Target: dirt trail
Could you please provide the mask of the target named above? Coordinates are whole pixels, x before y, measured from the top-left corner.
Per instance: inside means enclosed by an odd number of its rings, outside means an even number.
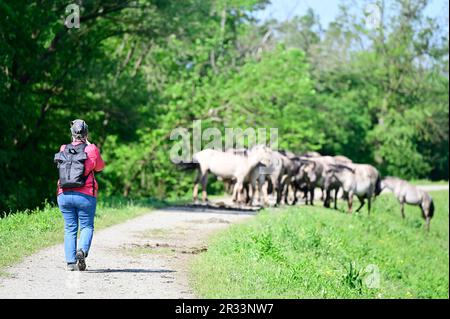
[[[436,191],[440,191],[449,190],[449,185],[418,185],[419,188],[425,191],[429,192]]]
[[[188,263],[193,255],[206,250],[206,238],[213,232],[249,218],[255,212],[217,211],[193,211],[188,209],[178,210],[165,209],[152,212],[119,225],[95,232],[90,255],[87,260],[87,272],[67,272],[65,268],[63,246],[57,245],[41,251],[26,259],[18,265],[4,269],[10,276],[0,278],[0,299],[7,298],[196,298],[189,286],[187,277]]]

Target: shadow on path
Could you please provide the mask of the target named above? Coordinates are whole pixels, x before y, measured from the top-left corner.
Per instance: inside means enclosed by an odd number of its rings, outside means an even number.
[[[164,211],[168,212],[187,213],[204,213],[211,214],[211,213],[215,214],[238,215],[257,215],[257,212],[262,208],[254,208],[250,209],[246,208],[230,207],[216,207],[209,205],[180,205],[178,206],[173,206],[165,208],[164,207]]]
[[[92,270],[87,270],[84,272],[89,273],[172,273],[177,271],[166,269],[94,269]]]

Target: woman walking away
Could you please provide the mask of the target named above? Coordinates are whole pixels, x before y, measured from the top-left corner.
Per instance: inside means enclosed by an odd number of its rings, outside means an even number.
[[[102,170],[105,165],[103,160],[97,147],[89,142],[87,138],[88,132],[88,125],[82,120],[77,119],[71,123],[72,143],[60,146],[60,152],[55,155],[55,161],[58,167],[59,173],[57,196],[58,205],[63,215],[65,236],[64,235],[65,256],[67,264],[67,270],[72,271],[77,270],[84,271],[86,267],[85,259],[88,255],[93,235],[94,227],[94,219],[96,207],[96,198],[98,190],[98,185],[95,179],[94,172],[98,172]],[[79,243],[77,247],[77,238],[78,228],[80,228],[80,234]]]

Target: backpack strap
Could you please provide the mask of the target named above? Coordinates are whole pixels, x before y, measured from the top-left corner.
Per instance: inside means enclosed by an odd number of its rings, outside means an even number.
[[[92,188],[93,195],[95,198],[95,181],[96,183],[94,173],[94,168],[91,172],[92,176],[92,185],[93,183]]]
[[[90,176],[88,175],[92,175],[92,194],[95,198],[95,182],[96,184],[94,173],[94,169],[92,169],[90,173],[87,175],[86,179]],[[84,151],[88,144],[86,143],[82,143],[84,144],[80,144],[75,146],[73,146],[77,148],[77,151],[80,150]]]
[[[92,174],[92,194],[95,198],[95,182],[94,169],[92,169],[90,173],[86,176],[86,181],[90,174],[91,176]],[[82,143],[82,144],[76,145],[75,144],[74,149],[75,147],[78,152],[80,150],[84,152],[88,144],[86,143]]]

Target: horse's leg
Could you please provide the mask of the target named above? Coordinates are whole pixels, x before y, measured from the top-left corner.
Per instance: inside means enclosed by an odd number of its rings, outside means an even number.
[[[292,183],[290,183],[288,187],[288,200],[291,196],[289,195],[295,195],[294,193],[294,189]],[[293,201],[295,200],[293,200],[290,205],[293,205]]]
[[[233,190],[233,188],[234,186],[232,181],[230,180],[231,181],[227,181],[226,184],[226,190],[227,194],[231,195]]]
[[[245,191],[247,191],[245,183],[243,183],[241,190],[239,194],[240,194],[239,204],[241,204],[245,203],[247,192]]]
[[[288,204],[288,200],[289,186],[286,182],[286,180],[285,180],[283,188],[283,192],[282,195],[284,203],[285,204],[287,205]]]
[[[365,200],[364,197],[362,197],[358,196],[359,202],[360,200],[360,205],[357,209],[356,212],[359,212],[364,205],[365,204]]]
[[[348,192],[346,192],[343,190],[341,198],[344,200],[348,200],[348,196],[349,196]]]
[[[263,183],[258,184],[260,185],[260,191],[263,191],[264,201],[264,206],[267,206],[269,202],[268,198],[268,194],[269,180],[267,181],[267,185],[265,188]],[[260,201],[261,199],[261,194],[260,196]]]
[[[254,203],[254,201],[256,190],[256,180],[253,180],[252,178],[251,184],[252,192],[250,200],[250,205],[251,207]]]
[[[273,189],[276,193],[276,205],[279,205],[281,202],[281,189],[280,181],[278,180],[276,180],[274,184],[273,182]]]
[[[325,194],[324,207],[328,208],[330,207],[330,203],[331,191],[330,189],[326,189],[325,192]]]
[[[276,190],[276,205],[280,205],[281,204],[282,192],[281,185],[277,185]]]
[[[242,204],[243,197],[245,197],[245,187],[244,184],[239,192],[239,198],[238,203],[241,204]]]
[[[296,205],[298,198],[297,200],[297,195],[298,189],[297,185],[294,185],[293,188],[293,200],[292,205]]]
[[[199,169],[198,172],[194,182],[193,195],[193,201],[196,202],[198,201],[198,191],[199,183],[201,175],[201,171]]]
[[[245,195],[246,195],[244,199],[244,203],[247,204],[248,204],[251,198],[250,197],[250,190],[251,186],[250,183],[246,183],[245,186]]]
[[[368,215],[370,215],[371,209],[371,199],[372,201],[371,196],[369,196],[368,199]]]
[[[288,199],[290,184],[290,179],[289,177],[285,179],[284,184],[284,202],[287,206],[289,203],[288,204]]]
[[[243,189],[243,181],[238,179],[236,182],[234,191],[235,195],[235,197],[233,199],[234,202],[241,203],[242,198],[241,194]]]
[[[243,195],[244,187],[244,182],[242,181],[240,182],[238,182],[239,191],[238,194],[238,198],[237,202],[241,204],[243,203],[243,197],[242,199]]]
[[[248,201],[249,204],[252,205],[255,194],[257,190],[256,189],[256,182],[255,184],[251,184],[250,182],[249,187],[250,191]]]
[[[348,199],[347,197],[348,205],[348,211],[351,215],[352,212],[353,200],[353,194],[352,192],[348,192]]]
[[[236,202],[237,196],[237,190],[238,186],[237,183],[234,183],[233,188],[232,197],[232,201],[235,202]]]
[[[311,194],[310,192],[311,197],[310,199],[310,203],[313,207],[314,203],[315,191],[315,187],[312,187],[311,190]]]
[[[202,201],[204,202],[208,202],[207,193],[207,185],[208,171],[206,171],[206,172],[202,174],[201,180],[202,188]]]
[[[404,202],[402,201],[400,202],[401,208],[401,216],[404,220],[405,219],[404,208]]]
[[[338,188],[336,189],[335,190],[334,205],[334,209],[337,210],[337,200],[339,188]]]
[[[236,202],[237,196],[237,187],[238,187],[237,183],[234,183],[232,195],[232,201],[235,202]]]
[[[281,205],[283,201],[285,205],[286,204],[285,199],[285,195],[286,183],[285,185],[286,177],[285,179],[284,177],[284,175],[279,184],[280,194],[280,198],[279,202]]]
[[[257,180],[258,194],[258,201],[259,205],[265,206],[267,203],[266,204],[267,194],[267,190],[265,190],[265,181],[263,177],[259,177]]]

